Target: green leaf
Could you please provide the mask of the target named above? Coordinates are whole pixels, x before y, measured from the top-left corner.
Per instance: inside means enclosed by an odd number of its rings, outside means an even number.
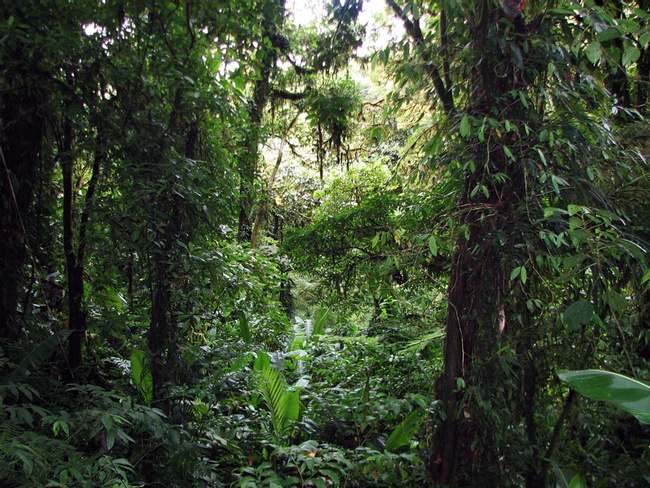
[[[627,46],[623,54],[622,59],[622,63],[624,66],[628,66],[634,63],[640,59],[641,53],[639,49],[635,46]]]
[[[250,329],[248,320],[246,316],[242,311],[238,311],[237,313],[240,329],[240,335],[243,341],[247,344],[252,344],[252,335]]]
[[[236,76],[236,77],[232,79],[232,81],[235,85],[236,89],[241,92],[243,92],[245,88],[246,82],[245,78],[242,76]]]
[[[590,321],[593,314],[593,305],[585,300],[581,299],[568,307],[563,314],[563,318],[568,332],[572,332],[577,330]]]
[[[385,445],[385,450],[394,452],[401,447],[409,443],[412,438],[415,434],[422,420],[418,410],[414,410],[398,425],[388,438]]]
[[[461,118],[459,130],[460,131],[460,135],[464,138],[468,137],[470,133],[470,128],[469,119],[467,115],[465,115]]]
[[[617,373],[599,370],[578,370],[576,371],[561,371],[557,374],[561,380],[569,384],[569,386],[584,395],[594,400],[605,401],[622,409],[635,416],[641,423],[650,424],[650,386],[642,382]]]
[[[569,215],[575,215],[575,214],[583,212],[583,207],[577,205],[571,204],[570,203],[567,207],[567,212],[568,210]]]
[[[623,296],[616,292],[610,290],[608,297],[608,303],[615,313],[620,313],[625,312],[628,308],[628,302]]]
[[[312,335],[313,336],[323,335],[325,332],[325,326],[331,314],[330,309],[328,308],[321,308],[315,313],[313,322]]]
[[[644,273],[642,277],[641,284],[647,284],[647,282],[650,286],[650,268],[648,268]],[[648,288],[648,285],[645,287]]]
[[[585,480],[578,474],[576,474],[572,479],[569,485],[568,484],[568,488],[587,488],[587,485]]]
[[[525,284],[527,280],[527,272],[525,267],[521,267],[520,277],[521,279],[522,284]]]
[[[300,406],[300,399],[298,390],[290,389],[284,377],[279,370],[271,367],[270,357],[264,352],[259,352],[254,363],[254,368],[257,373],[256,378],[257,387],[263,398],[269,410],[275,433],[279,438],[288,422],[297,420],[299,416]]]
[[[300,403],[299,392],[296,390],[291,390],[283,392],[278,408],[278,415],[282,420],[295,421],[299,418]]]
[[[513,269],[511,273],[510,278],[511,281],[515,279],[520,275],[522,267],[517,267]]]
[[[650,43],[650,32],[646,32],[640,36],[639,41],[639,45],[644,48],[645,48],[648,43]]]
[[[527,109],[529,108],[529,105],[524,92],[522,91],[520,91],[518,92],[520,100],[523,106]]]
[[[585,50],[585,54],[587,58],[590,62],[594,64],[600,60],[601,54],[601,45],[597,42],[592,42],[587,46]]]
[[[43,364],[46,360],[50,358],[60,344],[65,343],[73,331],[70,329],[63,329],[50,336],[34,348],[25,358],[16,369],[9,374],[0,384],[6,384],[19,382]]]
[[[131,370],[135,385],[143,400],[147,406],[150,406],[153,398],[153,377],[144,352],[138,349],[134,349],[131,356]]]
[[[261,372],[265,369],[270,368],[271,361],[269,355],[262,351],[257,354],[254,363],[254,367],[255,371]]]
[[[507,146],[503,145],[502,147],[505,154],[510,160],[515,161],[515,158],[513,154],[509,148]]]
[[[115,429],[112,429],[108,430],[107,428],[106,439],[106,450],[111,451],[114,446],[116,437],[116,433]]]
[[[430,237],[428,242],[431,253],[434,257],[438,255],[438,250],[436,238],[435,236],[430,236]]]
[[[602,43],[602,42],[606,42],[610,40],[620,38],[622,34],[617,27],[609,27],[603,31],[598,34],[598,41]]]

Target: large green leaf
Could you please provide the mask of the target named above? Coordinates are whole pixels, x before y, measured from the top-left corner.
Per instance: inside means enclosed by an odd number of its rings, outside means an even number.
[[[560,379],[582,394],[595,400],[608,402],[632,414],[641,422],[646,424],[650,423],[650,386],[642,382],[626,376],[608,371],[594,370],[580,370],[576,371],[560,371],[558,375]]]
[[[582,299],[581,299],[571,305],[564,311],[563,318],[568,332],[573,332],[580,329],[584,325],[588,323],[593,315],[593,308],[592,304]]]
[[[331,314],[329,308],[320,308],[315,314],[313,324],[312,335],[315,336],[323,335],[325,332],[325,326]]]
[[[569,485],[569,488],[587,488],[587,484],[580,474],[576,474],[572,479]]]
[[[288,390],[283,392],[278,408],[278,412],[283,421],[294,421],[298,420],[300,407],[299,391],[295,390]]]
[[[421,416],[419,410],[414,410],[398,425],[388,438],[385,445],[385,450],[393,452],[410,442],[411,439],[417,430],[421,422]]]

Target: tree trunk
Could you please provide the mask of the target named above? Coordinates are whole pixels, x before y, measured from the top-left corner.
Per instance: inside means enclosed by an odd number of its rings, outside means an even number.
[[[169,286],[170,276],[167,263],[159,262],[155,264],[153,285],[151,321],[148,338],[148,345],[153,357],[152,365],[153,389],[153,399],[160,399],[160,394],[166,381],[170,380],[170,373],[166,368],[166,355],[170,341],[170,337],[172,326],[171,299],[171,291]]]
[[[68,327],[73,331],[68,341],[68,370],[67,381],[74,381],[74,370],[82,364],[82,345],[87,325],[86,315],[83,309],[83,265],[79,262],[74,243],[74,196],[75,190],[73,182],[74,172],[74,158],[72,153],[73,139],[72,122],[67,118],[64,123],[63,134],[59,146],[59,153],[61,164],[63,180],[63,242],[66,261],[68,308]]]
[[[261,42],[258,53],[259,58],[259,73],[254,87],[253,98],[249,105],[249,129],[244,144],[244,149],[239,163],[240,183],[240,205],[238,221],[238,243],[251,242],[253,227],[251,217],[254,198],[254,187],[258,169],[259,149],[262,119],[271,91],[271,75],[275,66],[277,58],[276,52],[280,49],[282,40],[279,31],[283,23],[285,14],[285,0],[277,0],[277,5],[272,6],[274,11],[272,15],[265,15],[262,22],[264,33],[264,38],[269,40],[270,47],[266,42]]]
[[[444,371],[436,386],[438,395],[444,406],[445,418],[435,437],[432,473],[436,482],[442,485],[461,486],[499,486],[502,476],[491,421],[495,419],[495,409],[504,404],[500,387],[500,371],[494,356],[497,343],[506,325],[504,298],[507,292],[506,272],[500,238],[511,230],[516,221],[516,207],[525,192],[522,170],[517,162],[509,160],[501,146],[516,145],[518,136],[505,134],[498,143],[475,144],[468,157],[477,162],[475,170],[467,171],[463,196],[458,204],[461,228],[467,228],[466,234],[459,237],[453,257],[448,293],[448,309],[444,355]],[[505,95],[512,90],[527,90],[525,85],[519,86],[515,80],[520,79],[510,59],[500,59],[503,76],[497,77],[488,62],[479,63],[472,84],[474,99],[468,112],[479,119],[499,113],[507,120],[509,116],[516,120],[524,115],[515,112]],[[496,25],[503,11],[495,11],[490,0],[483,2],[473,44],[475,60],[503,57],[500,49],[489,44],[487,33],[490,24]],[[521,17],[515,20],[515,35],[521,34],[526,27]],[[476,190],[478,185],[484,185],[489,194]],[[504,175],[502,179],[492,178],[496,174]],[[508,242],[507,250],[514,244]]]
[[[479,387],[486,390],[495,385],[496,375],[490,364],[493,348],[499,335],[499,322],[498,305],[502,300],[503,276],[499,255],[493,244],[493,232],[499,223],[497,215],[487,216],[476,210],[470,210],[461,222],[469,227],[469,238],[460,237],[453,259],[450,280],[443,377],[438,381],[438,395],[443,403],[446,417],[436,437],[435,444],[437,453],[434,459],[433,473],[437,483],[461,486],[474,486],[478,484],[495,485],[497,462],[493,443],[483,422],[484,407],[476,405],[466,394],[466,388]]]
[[[83,305],[84,287],[85,254],[88,225],[96,187],[99,179],[104,153],[101,130],[98,128],[92,170],[80,218],[77,239],[76,250],[75,247],[74,210],[75,190],[73,182],[74,177],[73,136],[71,120],[66,120],[64,124],[63,138],[60,144],[60,156],[62,169],[64,194],[63,199],[63,238],[68,286],[68,301],[69,319],[68,326],[73,331],[68,341],[68,363],[69,373],[68,380],[73,381],[74,377],[74,370],[82,365],[82,346],[87,327],[87,315]]]
[[[284,147],[288,138],[290,132],[298,119],[300,113],[299,111],[292,120],[286,130],[281,141],[278,151],[278,155],[269,182],[268,189],[269,195],[266,195],[259,207],[256,216],[255,223],[253,227],[250,243],[252,249],[257,247],[258,243],[259,233],[266,217],[269,201],[271,197],[270,194],[274,188],[275,182],[283,156]]]
[[[188,222],[191,211],[184,198],[180,197],[173,191],[175,183],[170,181],[168,192],[160,196],[153,203],[155,213],[159,221],[154,227],[156,237],[150,245],[151,272],[151,302],[152,308],[148,342],[152,357],[153,399],[163,402],[161,406],[165,411],[169,405],[162,394],[165,382],[175,383],[172,367],[176,337],[176,329],[173,298],[174,287],[181,287],[183,278],[178,276],[178,263],[179,241],[186,245],[190,241],[193,230]],[[158,173],[158,178],[165,178],[164,164],[171,164],[164,160],[168,157],[163,151],[168,149],[169,134],[177,134],[184,139],[183,150],[184,157],[191,160],[196,158],[199,132],[197,124],[189,121],[188,108],[183,99],[184,93],[182,89],[177,89],[164,139],[158,144],[162,151],[152,164],[152,175]]]
[[[19,292],[22,285],[23,269],[28,257],[29,236],[28,236],[30,208],[33,196],[35,179],[41,164],[41,151],[44,134],[44,119],[42,111],[45,103],[45,95],[27,81],[33,74],[5,69],[2,87],[4,94],[0,102],[0,122],[2,129],[0,136],[0,339],[17,340],[22,333],[17,319]],[[10,50],[4,45],[5,53]],[[4,55],[1,59],[8,59]]]
[[[636,107],[642,115],[647,116],[650,112],[650,108],[648,105],[648,87],[650,84],[650,48],[646,47],[640,46],[641,54],[639,59],[637,62],[637,74],[638,78],[637,82]],[[639,8],[643,11],[647,12],[650,7],[650,0],[639,0]]]

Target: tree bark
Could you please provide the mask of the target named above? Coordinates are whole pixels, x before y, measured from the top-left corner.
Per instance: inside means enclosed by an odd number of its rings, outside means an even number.
[[[65,119],[63,131],[63,136],[60,146],[60,156],[63,179],[63,236],[68,286],[68,326],[73,331],[68,341],[68,365],[70,369],[68,379],[72,381],[74,377],[73,371],[82,364],[82,349],[83,341],[87,328],[87,315],[83,305],[84,287],[85,253],[88,227],[95,191],[99,180],[104,152],[101,130],[98,129],[91,175],[88,185],[80,218],[76,247],[75,245],[74,212],[75,188],[73,182],[74,177],[73,132],[71,120]]]
[[[273,15],[268,15],[264,17],[262,22],[264,38],[269,40],[270,47],[264,42],[260,43],[258,55],[260,59],[259,64],[259,73],[254,87],[253,98],[249,105],[249,128],[247,136],[244,142],[244,149],[239,163],[240,183],[240,204],[238,222],[238,243],[251,242],[253,228],[251,218],[254,199],[254,186],[258,168],[260,135],[263,115],[271,92],[271,75],[276,63],[278,51],[282,41],[279,31],[283,23],[285,14],[285,0],[278,0],[276,5],[272,6],[274,10]]]
[[[21,336],[21,328],[18,322],[18,308],[19,294],[23,281],[23,270],[28,258],[30,208],[33,197],[35,180],[41,165],[41,153],[45,129],[45,122],[43,111],[46,101],[46,95],[35,83],[28,82],[34,75],[28,68],[20,71],[3,68],[2,90],[4,94],[0,100],[0,122],[2,129],[0,136],[0,338],[15,341]],[[20,48],[13,51],[4,45],[5,53],[11,53],[3,58],[6,67],[10,59],[23,58]]]
[[[281,141],[278,151],[278,155],[270,179],[268,189],[269,193],[273,190],[275,182],[283,156],[283,152],[289,133],[297,121],[300,114],[300,111],[292,120],[286,130]],[[261,204],[257,212],[254,226],[253,227],[250,243],[252,249],[257,247],[260,230],[268,211],[268,203],[271,196],[267,195]]]
[[[466,396],[466,388],[479,388],[486,390],[496,386],[497,377],[490,360],[500,332],[498,306],[503,300],[503,273],[498,250],[494,246],[494,233],[502,226],[503,218],[498,214],[487,215],[480,211],[472,209],[460,221],[469,228],[469,237],[460,236],[453,258],[448,295],[448,305],[443,377],[437,383],[437,393],[443,404],[446,417],[434,441],[436,452],[432,471],[437,482],[443,485],[470,486],[484,483],[488,486],[497,486],[498,466],[494,444],[483,422],[484,410]],[[467,196],[473,185],[473,178],[468,178]],[[476,202],[467,202],[468,206],[475,206]]]
[[[465,156],[477,162],[475,170],[465,172],[463,196],[458,203],[459,225],[467,231],[458,238],[453,258],[449,287],[443,376],[436,381],[436,391],[443,405],[445,415],[441,427],[435,436],[431,470],[435,482],[440,485],[461,486],[498,486],[501,477],[496,446],[487,423],[498,392],[499,376],[493,357],[496,344],[505,325],[503,302],[506,291],[505,271],[498,236],[512,226],[513,209],[524,193],[521,169],[509,160],[502,148],[517,141],[503,136],[498,144],[472,144]],[[527,90],[515,71],[512,60],[504,59],[500,51],[488,37],[489,25],[500,25],[499,18],[506,14],[496,8],[491,0],[483,0],[470,24],[475,26],[470,47],[478,69],[473,70],[470,91],[472,96],[467,113],[479,118],[490,116],[493,108],[505,118],[513,115],[503,95],[514,89]],[[413,41],[444,110],[451,115],[456,109],[445,52],[448,33],[445,14],[441,13],[441,36],[443,52],[440,69],[432,54],[435,50],[428,46],[417,19],[408,17],[394,0],[385,1],[403,22],[407,33]],[[485,60],[498,57],[504,75],[497,78],[492,65]],[[522,17],[517,17],[513,35],[520,35],[526,27]],[[476,185],[486,185],[488,196],[476,191]],[[491,176],[497,173],[503,174],[505,178],[498,180]]]
[[[63,180],[63,237],[64,253],[66,261],[68,309],[68,327],[73,331],[68,342],[68,370],[67,381],[74,381],[74,371],[82,364],[82,344],[87,325],[86,315],[83,309],[83,265],[79,262],[74,243],[74,196],[75,190],[73,182],[74,173],[73,136],[72,122],[68,118],[64,122],[62,138],[59,144],[59,155],[61,164]]]

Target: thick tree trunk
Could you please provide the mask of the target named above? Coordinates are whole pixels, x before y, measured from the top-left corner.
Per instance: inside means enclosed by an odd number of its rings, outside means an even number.
[[[249,108],[249,121],[250,125],[247,137],[244,144],[244,153],[240,162],[240,208],[238,226],[238,242],[251,242],[253,228],[251,220],[251,215],[254,198],[253,192],[258,168],[260,134],[263,115],[268,99],[270,91],[270,76],[276,60],[276,56],[270,52],[264,52],[260,76],[255,85],[253,99]]]
[[[504,302],[508,282],[501,247],[501,237],[509,234],[516,223],[516,208],[525,192],[521,166],[508,158],[501,146],[516,145],[519,136],[512,133],[501,137],[499,144],[475,144],[469,156],[477,163],[474,171],[466,173],[463,197],[458,205],[461,226],[466,226],[468,235],[459,237],[453,258],[448,294],[448,310],[443,375],[437,382],[437,392],[444,406],[445,418],[435,438],[432,474],[438,484],[463,487],[500,485],[502,474],[499,466],[497,446],[493,434],[494,426],[489,425],[496,406],[503,405],[500,388],[500,370],[494,356],[497,343],[506,325]],[[504,74],[496,78],[492,65],[483,61],[472,82],[475,97],[469,112],[477,118],[489,117],[494,108],[506,119],[523,115],[516,113],[505,95],[512,90],[526,91],[526,85],[518,86],[515,80],[520,79],[511,60],[503,59],[500,66]],[[491,2],[485,0],[473,43],[476,60],[498,58],[502,51],[490,45],[487,34],[490,24],[505,14],[494,10]],[[514,23],[516,35],[523,33],[527,26],[519,16]],[[484,196],[476,192],[477,185],[485,185],[489,194]],[[504,175],[500,180],[492,177],[496,174]],[[508,250],[514,245],[509,241]]]
[[[175,183],[171,182],[167,193],[159,196],[154,203],[154,211],[160,221],[155,225],[155,239],[150,245],[150,258],[152,262],[150,282],[151,290],[151,320],[148,338],[148,343],[152,358],[151,369],[153,380],[153,397],[164,410],[170,406],[163,394],[165,382],[175,383],[172,367],[177,330],[175,320],[174,288],[182,286],[183,278],[178,275],[178,265],[179,241],[186,245],[190,241],[193,231],[189,222],[191,210],[184,198],[180,197],[173,191]],[[177,89],[167,129],[159,147],[167,148],[169,134],[177,134],[184,139],[183,152],[184,157],[190,160],[197,158],[199,131],[196,122],[189,122],[188,106],[184,102],[184,93],[182,89]],[[152,175],[158,173],[158,178],[165,178],[164,168],[166,155],[162,151],[152,165]]]
[[[433,468],[434,477],[438,483],[459,486],[492,485],[498,475],[498,467],[494,445],[483,421],[484,407],[478,405],[466,395],[467,388],[479,387],[485,391],[495,384],[497,377],[490,364],[493,349],[500,332],[500,317],[498,311],[503,295],[503,283],[502,268],[498,252],[493,243],[499,217],[495,215],[485,215],[477,210],[470,210],[461,223],[468,226],[470,238],[460,237],[453,259],[448,293],[449,297],[444,356],[444,373],[438,384],[438,394],[443,404],[446,417],[435,441],[436,451]]]
[[[30,73],[4,72],[3,87],[4,95],[0,101],[0,121],[2,132],[0,136],[0,339],[16,340],[21,334],[17,317],[19,294],[23,281],[23,269],[28,257],[29,240],[28,236],[30,208],[33,196],[35,179],[40,165],[41,151],[44,132],[44,118],[42,112],[45,101],[43,93],[39,90],[25,84],[25,80],[29,80]]]

